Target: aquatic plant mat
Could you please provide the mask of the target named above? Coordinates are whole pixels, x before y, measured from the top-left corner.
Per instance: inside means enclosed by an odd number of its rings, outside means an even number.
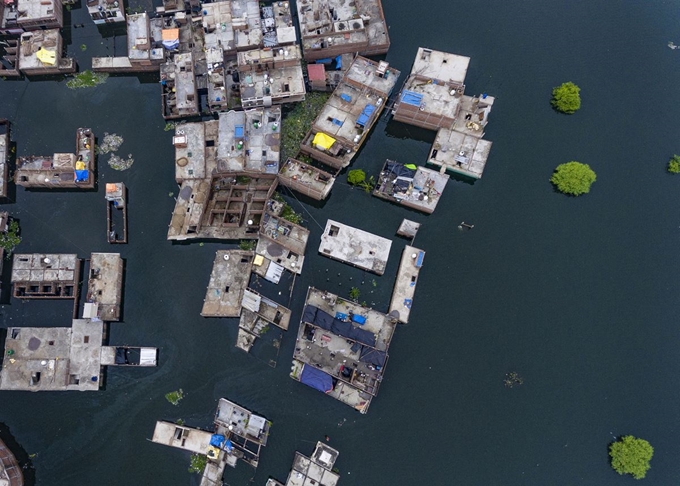
[[[95,73],[91,71],[87,70],[74,75],[74,78],[69,80],[66,84],[68,88],[73,89],[94,87],[98,85],[103,84],[107,79],[109,77],[109,73]]]
[[[311,127],[313,122],[321,111],[326,102],[330,98],[330,93],[322,93],[312,92],[306,94],[306,99],[300,103],[296,104],[294,108],[283,116],[281,132],[282,136],[280,161],[285,162],[289,156],[295,158],[300,150],[300,144]]]

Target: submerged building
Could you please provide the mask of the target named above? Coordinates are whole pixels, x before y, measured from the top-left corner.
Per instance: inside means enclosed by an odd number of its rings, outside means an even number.
[[[388,358],[388,350],[397,322],[389,316],[341,298],[336,295],[310,287],[308,291],[294,351],[291,377],[336,399],[354,408],[361,413],[366,413],[373,398],[377,395]]]
[[[55,153],[51,156],[31,156],[18,158],[14,178],[15,184],[29,188],[43,188],[58,189],[62,188],[73,189],[93,189],[95,185],[95,136],[90,128],[79,128],[76,132],[76,146],[75,153]]]
[[[314,451],[310,458],[296,451],[292,468],[285,484],[278,481],[272,478],[268,479],[266,486],[335,486],[339,483],[340,477],[339,473],[335,471],[334,465],[339,455],[337,450],[319,441],[317,443]]]
[[[165,421],[158,421],[155,427],[152,442],[207,456],[207,463],[200,484],[202,486],[214,486],[222,483],[223,472],[226,466],[235,467],[239,459],[256,468],[259,463],[261,448],[267,445],[271,423],[264,418],[224,398],[220,398],[214,420],[214,431],[210,432]]]
[[[465,95],[465,80],[470,59],[466,57],[420,47],[411,71],[394,105],[392,113],[395,120],[428,129],[438,131],[428,162],[441,168],[477,179],[481,177],[492,143],[482,139],[489,115],[495,99],[485,94],[473,97]]]
[[[5,119],[0,119],[0,198],[7,197],[8,191],[8,179],[10,156],[11,150],[10,143],[10,122]]]
[[[309,61],[336,56],[346,53],[358,53],[364,56],[372,56],[386,54],[390,46],[390,42],[387,25],[382,7],[381,0],[368,0],[360,2],[345,2],[341,0],[300,0],[296,2],[301,35],[301,39],[305,60]]]
[[[300,145],[301,152],[337,170],[347,167],[367,138],[370,131],[382,113],[387,99],[395,86],[400,72],[389,67],[388,63],[382,61],[378,63],[362,57],[357,57],[348,69],[343,80],[337,87],[317,117]]]
[[[434,211],[449,179],[449,176],[423,167],[419,167],[414,164],[402,164],[388,159],[378,177],[378,182],[373,192],[374,196],[393,202],[430,214]]]
[[[105,346],[106,326],[103,321],[87,319],[74,319],[71,327],[24,328],[8,327],[0,376],[0,390],[49,391],[97,391],[103,384],[103,366],[157,366],[157,348],[150,348]],[[135,350],[137,359],[131,360],[129,350]]]
[[[96,72],[158,72],[159,67],[165,58],[165,52],[162,44],[163,28],[163,18],[159,17],[150,18],[147,13],[130,14],[125,18],[127,29],[127,55],[115,57],[92,57],[92,70]]]
[[[74,58],[62,57],[63,49],[63,40],[59,28],[52,29],[28,31],[21,34],[19,38],[8,38],[4,43],[4,54],[0,63],[0,76],[13,77],[23,75],[32,76],[75,73],[77,66]]]

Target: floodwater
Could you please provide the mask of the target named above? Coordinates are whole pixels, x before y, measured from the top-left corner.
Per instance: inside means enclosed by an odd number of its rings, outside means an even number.
[[[98,192],[62,193],[16,191],[15,201],[2,206],[20,220],[24,239],[20,252],[75,252],[85,258],[93,251],[120,251],[126,262],[124,322],[111,325],[110,343],[159,346],[161,363],[157,369],[109,369],[106,389],[98,393],[0,393],[0,419],[32,458],[38,485],[196,485],[199,476],[187,474],[188,454],[148,442],[157,419],[183,419],[188,425],[209,427],[218,398],[227,397],[273,421],[271,436],[256,473],[243,462],[224,476],[231,485],[264,484],[269,474],[285,481],[295,450],[310,454],[316,441],[328,435],[340,454],[341,485],[459,485],[632,484],[632,479],[617,476],[608,465],[607,446],[615,436],[630,434],[648,439],[656,449],[645,485],[668,485],[680,482],[678,430],[680,417],[680,339],[678,302],[680,177],[665,173],[665,164],[678,146],[680,54],[665,45],[680,40],[678,1],[483,1],[384,2],[393,44],[386,60],[406,74],[419,45],[470,56],[467,94],[486,92],[497,97],[485,137],[494,143],[484,178],[473,184],[451,180],[434,215],[425,216],[348,188],[341,176],[326,204],[313,204],[285,196],[304,216],[311,233],[304,273],[294,284],[292,324],[298,322],[307,287],[312,285],[345,295],[351,286],[360,287],[362,299],[385,311],[405,240],[395,238],[385,276],[374,277],[316,254],[321,229],[328,217],[391,238],[403,216],[423,223],[415,244],[427,252],[409,323],[397,329],[379,396],[365,415],[288,378],[297,324],[284,334],[279,356],[262,346],[254,357],[234,348],[236,320],[201,318],[199,314],[215,251],[230,246],[220,243],[174,245],[164,239],[177,192],[173,174],[173,149],[160,112],[159,88],[152,78],[113,77],[96,89],[71,91],[61,81],[0,81],[0,117],[10,118],[19,156],[71,150],[79,125],[125,137],[120,155],[134,154],[135,163],[127,172],[114,172],[100,159]],[[386,158],[423,164],[435,134],[382,118],[353,166],[376,175]],[[1,326],[63,326],[69,323],[68,303],[11,301],[0,310]],[[103,182],[122,180],[129,188],[130,244],[113,247],[106,243]],[[123,38],[103,38],[80,7],[67,18],[86,27],[72,30],[69,50],[86,69],[91,55],[122,53]],[[588,195],[574,199],[555,193],[548,181],[554,166],[571,159],[590,164],[599,178]],[[572,116],[557,115],[549,105],[550,89],[568,80],[582,87],[582,109]],[[176,408],[165,400],[164,393],[182,388],[186,396]],[[515,371],[525,383],[510,389],[503,385],[504,374]],[[269,292],[287,304],[287,287]],[[461,220],[476,225],[472,231],[458,231]]]

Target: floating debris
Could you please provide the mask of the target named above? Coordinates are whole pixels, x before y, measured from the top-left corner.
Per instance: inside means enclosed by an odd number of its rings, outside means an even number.
[[[669,41],[668,46],[671,49],[676,49],[680,48],[680,46],[675,45],[672,41]]]
[[[132,154],[128,154],[128,159],[123,159],[116,155],[112,154],[108,162],[109,166],[115,170],[121,171],[129,169],[133,165],[134,161]]]
[[[505,375],[504,383],[506,387],[511,388],[515,386],[515,385],[519,385],[518,386],[523,384],[523,378],[516,372],[510,372]]]
[[[170,392],[165,395],[165,397],[167,401],[176,406],[180,403],[179,402],[183,399],[184,393],[183,395],[183,391],[180,387],[180,389]]]
[[[123,137],[105,132],[102,143],[96,146],[96,150],[98,154],[105,154],[110,152],[114,152],[118,150],[124,141]]]
[[[67,87],[71,89],[94,87],[105,82],[109,76],[108,73],[95,73],[87,70],[77,74],[70,80],[66,82]]]

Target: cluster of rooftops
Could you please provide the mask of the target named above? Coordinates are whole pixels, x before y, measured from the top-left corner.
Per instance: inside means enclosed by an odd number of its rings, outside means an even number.
[[[288,2],[167,0],[155,12],[126,15],[119,0],[87,0],[88,10],[95,24],[127,23],[127,56],[92,59],[94,72],[159,72],[162,117],[176,121],[173,135],[175,178],[179,189],[168,227],[167,240],[241,240],[241,249],[217,251],[200,315],[239,318],[236,346],[249,353],[272,325],[286,332],[293,311],[256,290],[258,278],[276,284],[303,271],[309,230],[287,215],[288,205],[276,193],[278,184],[320,201],[328,197],[338,174],[350,165],[386,107],[395,120],[437,132],[425,166],[387,159],[376,179],[373,195],[429,214],[434,211],[452,173],[481,178],[492,144],[482,138],[495,99],[485,93],[474,97],[464,94],[469,58],[421,47],[399,93],[393,93],[402,73],[385,62],[365,57],[387,53],[390,41],[380,0],[350,3],[339,0],[298,0],[295,13]],[[88,293],[80,311],[79,278],[82,262],[76,255],[14,255],[12,272],[13,294],[16,298],[73,298],[74,317],[71,328],[10,328],[6,337],[0,389],[45,390],[95,390],[101,388],[104,365],[156,366],[156,348],[107,345],[106,323],[121,320],[122,261],[117,254],[94,253],[87,261]],[[425,251],[406,244],[400,261],[389,309],[384,313],[321,289],[308,288],[296,338],[291,377],[366,414],[382,383],[389,356],[389,346],[399,322],[407,324]],[[5,40],[0,75],[17,76],[75,72],[76,61],[62,57],[63,0],[5,0],[0,3],[0,33]],[[201,484],[211,484],[240,459],[257,467],[261,447],[266,445],[271,422],[225,399],[220,399],[212,432],[160,421],[152,441],[207,455],[208,461]],[[18,157],[14,183],[28,187],[96,190],[95,134],[88,128],[77,128],[75,153]],[[328,219],[317,252],[381,276],[386,270],[392,240]],[[282,104],[302,102],[310,89],[331,93],[302,139],[297,153],[281,161]],[[317,484],[334,486],[340,478],[332,469],[338,453],[321,442],[310,459],[298,453],[286,486]],[[0,119],[0,196],[6,196],[10,139],[8,122]],[[405,219],[396,233],[413,240],[420,224]],[[126,208],[124,185],[116,202]],[[272,478],[267,485],[283,485]]]

